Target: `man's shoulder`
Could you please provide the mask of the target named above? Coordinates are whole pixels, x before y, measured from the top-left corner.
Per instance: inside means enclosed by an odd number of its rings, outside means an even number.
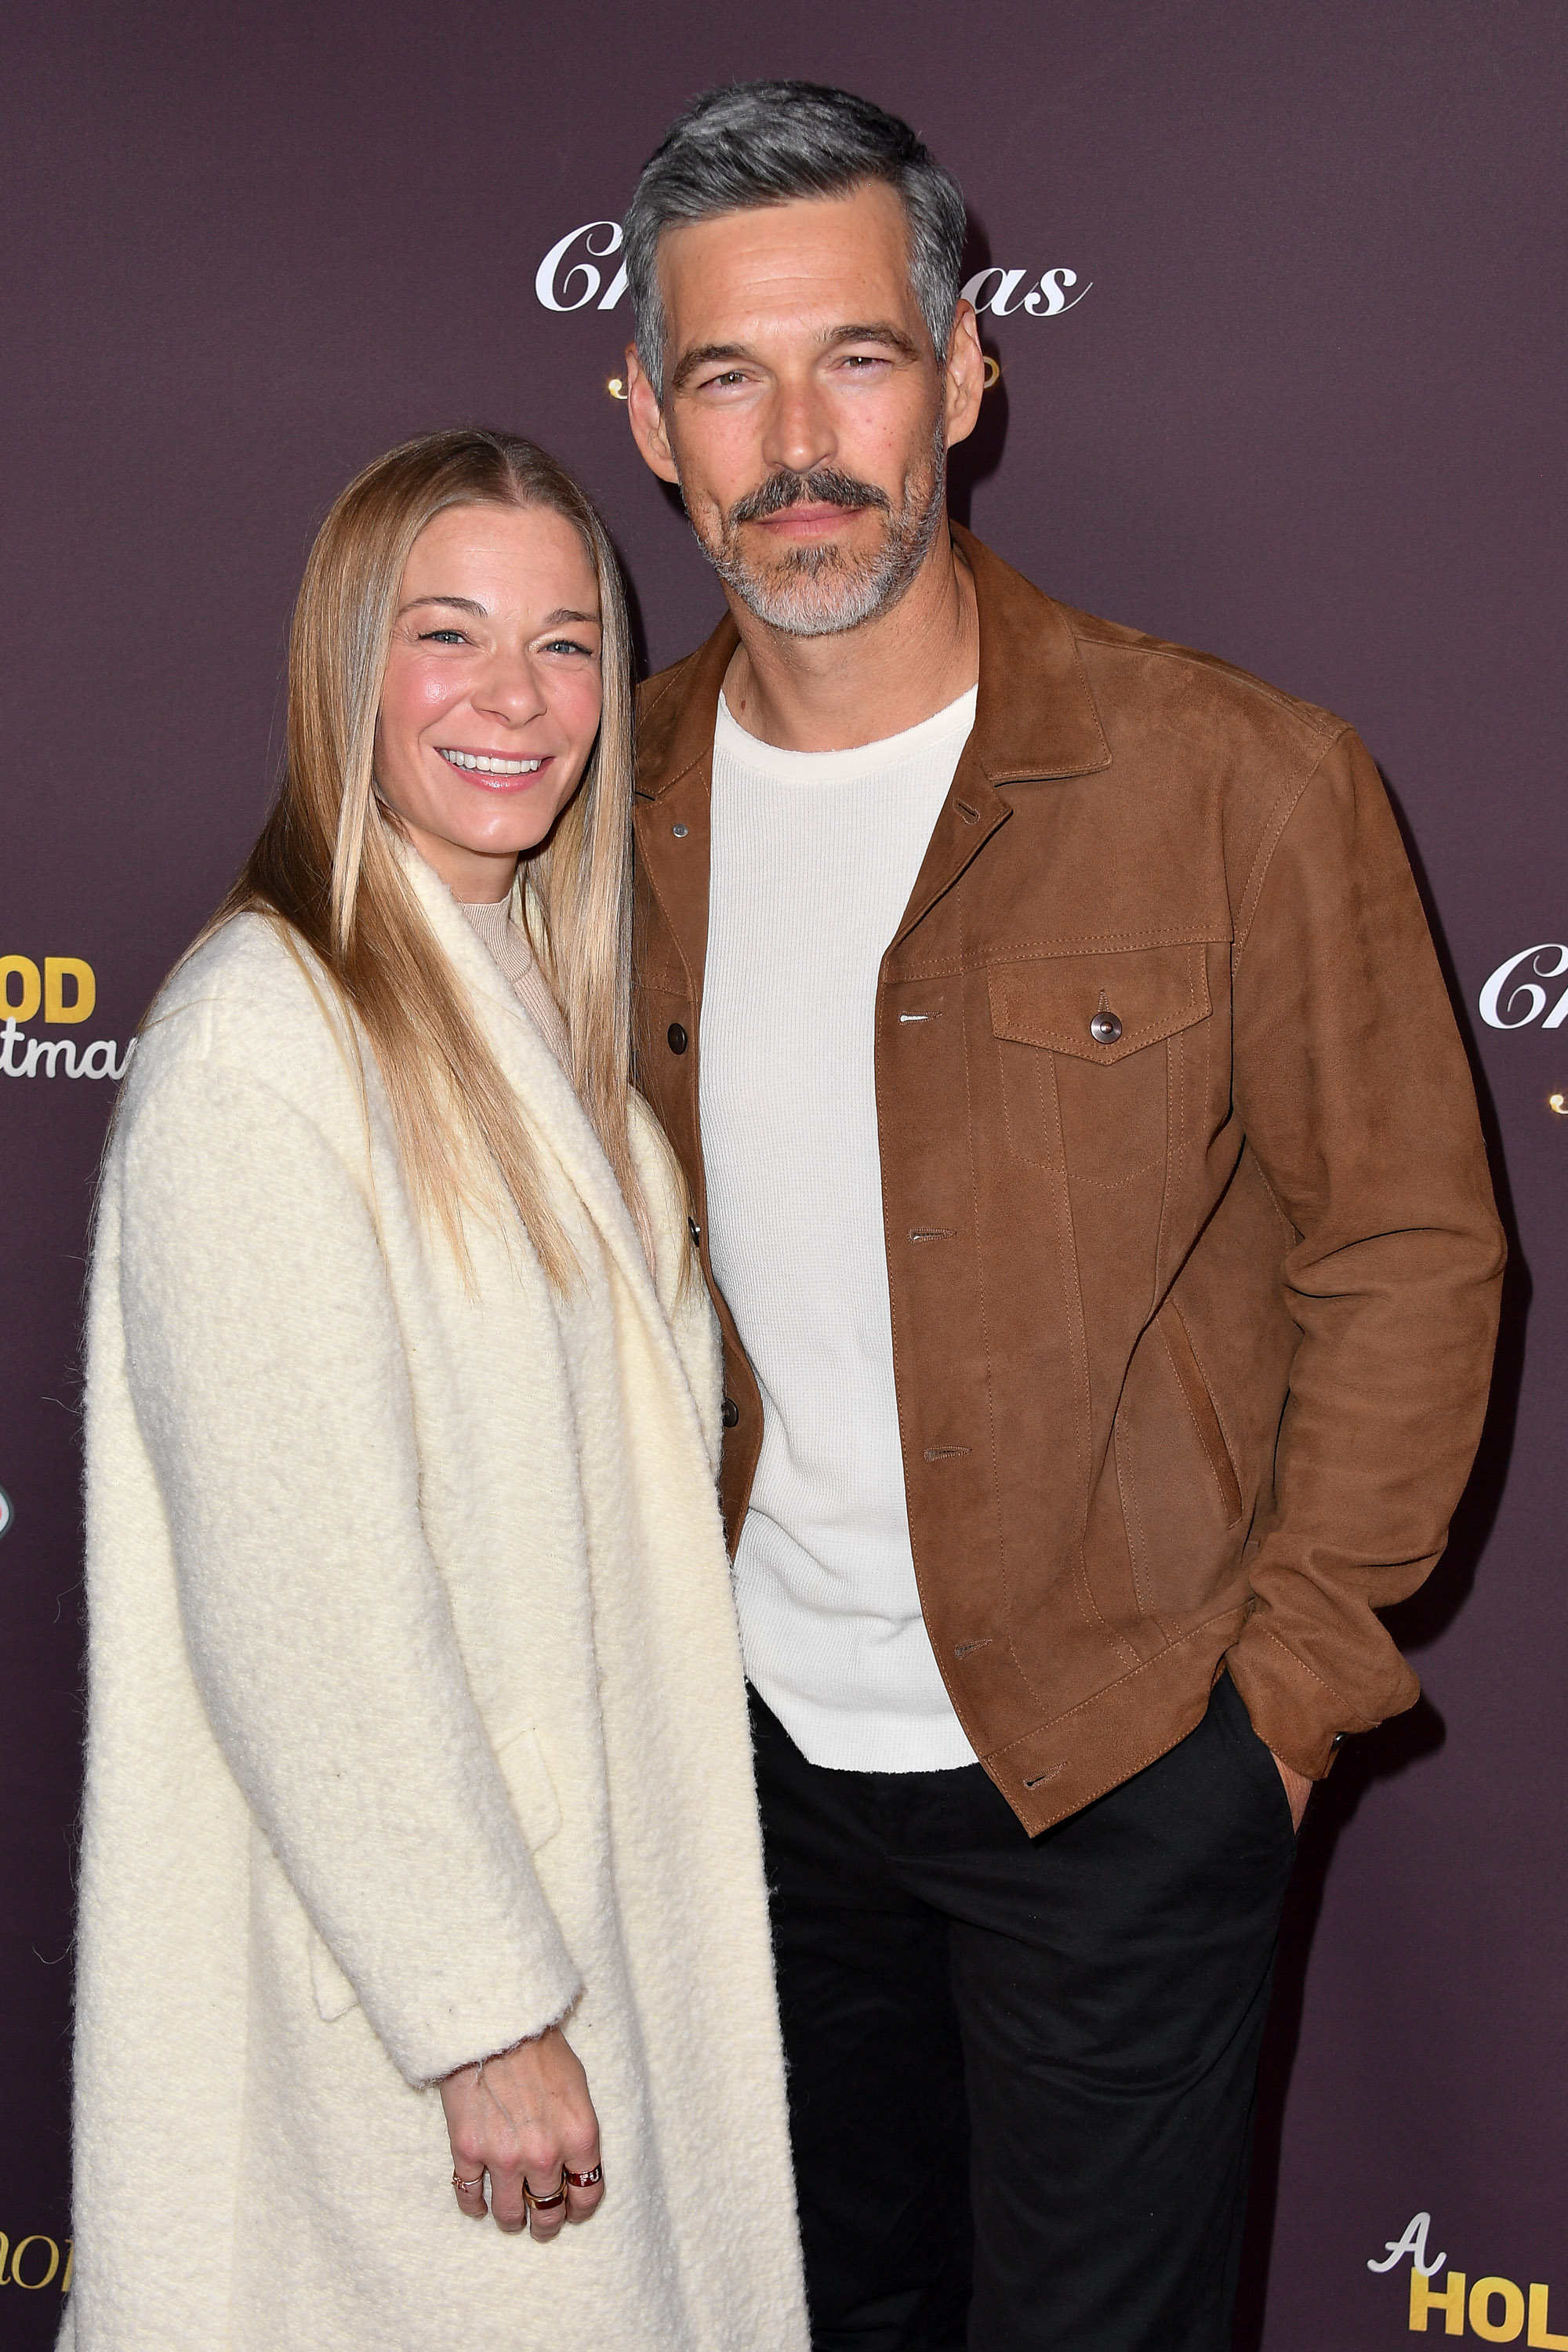
[[[1347,721],[1331,711],[1288,691],[1224,658],[1058,603],[1057,606],[1092,681],[1118,702],[1164,709],[1176,695],[1198,711],[1268,730],[1281,728],[1325,747],[1346,731]]]
[[[1235,751],[1313,761],[1348,729],[1339,717],[1218,656],[1089,613],[1050,594],[969,533],[955,534],[973,571],[980,599],[982,679],[987,668],[987,633],[994,649],[996,681],[1005,696],[1043,697],[1041,709],[1086,685],[1112,758],[1130,752],[1149,734],[1208,758],[1224,743]]]

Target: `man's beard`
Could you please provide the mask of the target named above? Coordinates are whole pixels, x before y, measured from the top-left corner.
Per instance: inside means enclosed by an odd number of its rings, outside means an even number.
[[[716,536],[692,515],[693,528],[720,577],[763,623],[792,636],[816,637],[847,631],[890,608],[902,596],[929,551],[944,511],[944,436],[940,418],[926,461],[908,479],[897,511],[886,491],[825,466],[803,474],[781,469],[729,509]],[[740,546],[742,529],[804,501],[879,511],[887,518],[881,544],[868,555],[855,555],[831,543],[784,550],[764,571],[748,562]]]

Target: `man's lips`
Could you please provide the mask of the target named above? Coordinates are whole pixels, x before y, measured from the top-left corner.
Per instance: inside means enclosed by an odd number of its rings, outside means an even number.
[[[552,762],[553,755],[521,756],[474,751],[457,747],[435,747],[445,761],[469,782],[489,791],[510,792],[528,789]]]
[[[781,536],[806,538],[819,536],[837,526],[850,524],[868,510],[865,506],[847,507],[839,503],[824,501],[812,502],[799,501],[773,514],[757,519],[757,527]]]

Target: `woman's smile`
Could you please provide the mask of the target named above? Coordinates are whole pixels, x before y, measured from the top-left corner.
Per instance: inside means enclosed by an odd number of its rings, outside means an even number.
[[[552,761],[553,754],[525,758],[437,746],[439,756],[461,773],[491,791],[521,790]]]

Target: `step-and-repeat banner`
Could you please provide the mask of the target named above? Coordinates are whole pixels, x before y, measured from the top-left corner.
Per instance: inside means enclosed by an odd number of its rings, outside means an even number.
[[[686,98],[716,80],[792,73],[855,86],[912,120],[962,179],[972,210],[969,284],[996,368],[978,435],[955,463],[955,506],[1008,559],[1064,600],[1224,656],[1354,720],[1382,766],[1408,838],[1470,1049],[1514,1250],[1495,1400],[1477,1473],[1441,1568],[1395,1621],[1426,1686],[1415,1711],[1349,1748],[1307,1817],[1266,2067],[1240,2345],[1270,2352],[1373,2352],[1418,2333],[1568,2347],[1568,1984],[1563,1429],[1568,1049],[1563,440],[1568,18],[1557,0],[947,0],[531,6],[510,0],[57,4],[1,31],[0,645],[5,820],[0,873],[0,2347],[48,2344],[71,2276],[67,2130],[73,1853],[79,1736],[79,1308],[93,1176],[117,1083],[150,992],[237,871],[276,777],[286,618],[310,537],[332,495],[370,457],[416,431],[464,420],[522,428],[578,469],[602,504],[630,572],[645,660],[661,666],[707,633],[720,602],[677,508],[635,458],[618,392],[628,320],[617,223],[639,164]],[[192,2214],[204,2193],[192,2117]]]

